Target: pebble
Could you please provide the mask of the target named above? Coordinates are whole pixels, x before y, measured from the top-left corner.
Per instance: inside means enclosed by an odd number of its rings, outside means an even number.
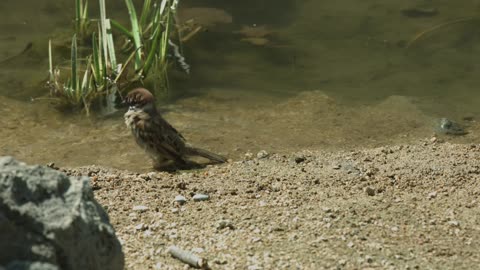
[[[253,154],[250,152],[246,152],[248,153],[245,153],[244,159],[246,160],[250,160],[253,159]]]
[[[144,223],[141,223],[137,225],[133,228],[137,231],[145,230],[147,228]]]
[[[221,230],[225,228],[230,228],[228,229],[234,230],[235,228],[233,224],[230,220],[221,220],[217,223],[216,228],[217,230]]]
[[[428,199],[432,199],[437,197],[437,192],[430,192],[427,196]]]
[[[458,227],[460,225],[459,221],[455,220],[452,220],[448,222],[449,225],[453,227]]]
[[[141,205],[137,205],[132,207],[133,211],[144,212],[148,210],[149,208],[147,206]]]
[[[375,194],[375,190],[373,188],[369,187],[368,186],[365,190],[366,194],[369,196],[374,196]]]
[[[177,195],[175,198],[175,200],[177,203],[182,205],[183,204],[187,202],[187,200],[184,196],[180,195]]]
[[[136,213],[130,213],[129,216],[130,217],[132,221],[137,221],[138,219],[138,217]]]
[[[224,265],[227,264],[227,260],[226,259],[221,257],[216,257],[218,258],[215,258],[213,262],[216,264],[220,265]]]
[[[276,182],[272,184],[271,187],[272,191],[274,192],[278,192],[282,190],[282,185],[283,187],[282,183],[278,182]]]
[[[364,257],[366,258],[365,259],[367,263],[373,263],[374,260],[372,259],[374,258],[368,255]]]
[[[297,164],[304,162],[306,159],[304,156],[296,156],[294,159]]]
[[[267,151],[263,150],[262,150],[257,153],[257,157],[258,159],[262,159],[268,157],[269,155],[269,153]]]
[[[193,200],[196,201],[205,201],[209,199],[209,195],[203,194],[197,193],[199,194],[195,194],[193,197]]]
[[[155,270],[159,270],[164,269],[163,264],[161,262],[157,262],[154,266],[154,268]]]
[[[191,251],[194,253],[203,253],[205,250],[204,249],[199,247],[194,247],[196,248],[192,248]]]

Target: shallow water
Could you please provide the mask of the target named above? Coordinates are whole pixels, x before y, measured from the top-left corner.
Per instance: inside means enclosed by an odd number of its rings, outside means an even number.
[[[180,8],[213,7],[224,10],[232,15],[234,22],[212,25],[185,44],[185,55],[192,68],[192,76],[174,75],[172,93],[162,103],[166,111],[165,117],[193,143],[236,159],[248,151],[289,152],[305,148],[322,149],[354,148],[413,141],[432,136],[436,119],[447,117],[468,125],[469,132],[466,136],[443,138],[457,142],[478,142],[479,95],[478,56],[480,52],[479,20],[472,20],[444,27],[427,35],[406,49],[405,45],[417,32],[452,19],[471,16],[479,4],[475,1],[423,1],[372,1],[362,2],[347,0],[327,3],[320,1],[183,1]],[[48,37],[68,32],[73,12],[73,4],[21,0],[0,2],[0,60],[20,52],[31,41],[34,47],[27,53],[0,64],[0,111],[2,115],[0,135],[0,155],[13,155],[28,162],[43,163],[52,161],[63,166],[75,166],[93,164],[136,170],[149,170],[149,160],[136,146],[124,126],[122,112],[105,119],[87,119],[81,116],[64,115],[52,107],[47,100],[29,101],[48,92],[42,85],[47,73],[47,47]],[[401,10],[422,5],[439,10],[435,17],[411,18],[402,15]],[[255,26],[257,30],[265,28],[267,34],[252,40],[240,32],[243,26]],[[109,8],[110,15],[124,14],[123,2]],[[251,44],[261,38],[265,45]],[[466,116],[474,121],[462,121]]]

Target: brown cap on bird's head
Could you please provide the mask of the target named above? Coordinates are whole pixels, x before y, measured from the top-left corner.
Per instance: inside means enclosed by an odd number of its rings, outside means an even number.
[[[124,101],[128,106],[137,105],[142,106],[147,104],[150,103],[154,104],[154,97],[151,93],[151,92],[144,88],[136,88],[128,93]]]

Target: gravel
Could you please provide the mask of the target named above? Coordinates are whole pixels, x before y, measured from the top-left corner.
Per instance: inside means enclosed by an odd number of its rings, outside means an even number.
[[[317,269],[330,268],[355,269],[475,269],[480,262],[479,197],[480,193],[480,144],[453,144],[427,139],[414,144],[397,145],[368,149],[355,149],[337,152],[319,151],[303,151],[285,155],[270,153],[266,156],[249,155],[246,159],[198,170],[173,174],[164,172],[145,174],[94,166],[60,169],[72,175],[95,175],[95,197],[106,209],[123,245],[127,269],[184,269],[185,265],[167,254],[167,247],[174,245],[186,250],[202,249],[201,256],[211,262],[214,269]],[[200,203],[172,204],[172,198],[180,194],[188,197],[208,193],[209,199]],[[148,211],[134,211],[135,216],[130,216],[135,206],[145,206]]]

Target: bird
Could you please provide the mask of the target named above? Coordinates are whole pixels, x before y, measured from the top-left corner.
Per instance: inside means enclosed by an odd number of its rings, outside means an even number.
[[[137,88],[130,91],[124,99],[124,103],[128,105],[129,109],[124,116],[126,126],[131,132],[137,144],[152,158],[153,162],[154,168],[158,170],[171,170],[171,168],[188,169],[201,166],[201,165],[188,159],[190,157],[199,156],[210,160],[210,164],[224,163],[228,160],[222,156],[203,149],[194,147],[187,142],[183,135],[174,128],[171,124],[166,121],[158,111],[155,105],[155,99],[152,93],[148,90],[144,88]]]

